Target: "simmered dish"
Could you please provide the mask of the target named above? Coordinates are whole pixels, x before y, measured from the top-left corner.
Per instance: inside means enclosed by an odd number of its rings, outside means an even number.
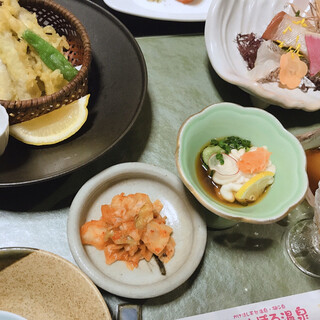
[[[271,154],[265,146],[261,147],[253,146],[249,140],[234,136],[224,138],[212,139],[210,143],[204,147],[200,153],[199,157],[201,161],[196,166],[201,167],[202,175],[205,172],[206,179],[210,181],[210,186],[217,198],[226,203],[237,203],[244,205],[255,202],[260,198],[267,188],[273,183],[276,170],[275,166],[270,159]]]

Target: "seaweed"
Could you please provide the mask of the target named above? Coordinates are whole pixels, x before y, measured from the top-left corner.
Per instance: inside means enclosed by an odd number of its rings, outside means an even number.
[[[313,89],[313,91],[320,91],[320,78],[319,74],[317,74],[313,76],[309,76],[308,74],[307,78],[314,84],[314,87],[310,88],[306,88],[309,89]]]
[[[253,69],[254,67],[257,56],[257,52],[263,40],[262,38],[258,38],[254,33],[245,34],[241,34],[239,33],[236,38],[237,46],[238,44],[238,49],[242,57],[247,64],[249,70]]]

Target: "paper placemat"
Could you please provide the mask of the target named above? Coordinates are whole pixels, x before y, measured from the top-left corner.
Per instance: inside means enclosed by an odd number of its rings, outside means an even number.
[[[176,320],[253,320],[320,320],[320,290],[316,290],[309,292],[275,299],[237,307],[199,315],[178,319]]]

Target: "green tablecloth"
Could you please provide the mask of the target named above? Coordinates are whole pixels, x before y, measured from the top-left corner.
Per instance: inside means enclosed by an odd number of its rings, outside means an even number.
[[[250,96],[238,88],[223,81],[213,70],[208,59],[203,35],[147,37],[137,39],[146,60],[149,80],[148,93],[141,113],[131,130],[117,146],[96,162],[70,175],[44,184],[15,189],[0,190],[0,247],[13,246],[23,246],[36,247],[56,253],[74,263],[67,241],[66,228],[68,212],[72,199],[81,186],[92,176],[111,165],[121,162],[136,161],[150,163],[166,169],[176,174],[175,159],[176,138],[180,126],[185,119],[209,105],[223,101],[233,102],[246,106],[254,106]],[[216,231],[209,229],[206,249],[202,262],[188,281],[175,290],[161,297],[140,301],[123,299],[102,291],[111,312],[115,315],[117,304],[125,302],[143,304],[143,319],[174,319],[313,290],[320,288],[320,281],[305,275],[296,268],[287,257],[283,241],[283,236],[289,225],[298,219],[312,215],[312,210],[304,201],[300,206],[293,210],[286,219],[271,225],[257,225],[239,224],[225,230]],[[296,134],[320,126],[320,112],[309,113],[299,110],[289,110],[270,105],[267,110],[278,118],[286,128]],[[199,212],[216,224],[221,221],[198,204]]]

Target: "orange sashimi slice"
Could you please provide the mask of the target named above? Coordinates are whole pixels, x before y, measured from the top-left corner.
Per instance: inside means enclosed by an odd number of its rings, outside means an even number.
[[[283,11],[282,11],[277,14],[276,14],[267,27],[265,31],[262,36],[263,39],[269,40],[273,40],[277,38],[277,34],[280,23],[281,23],[286,15],[287,14]]]

